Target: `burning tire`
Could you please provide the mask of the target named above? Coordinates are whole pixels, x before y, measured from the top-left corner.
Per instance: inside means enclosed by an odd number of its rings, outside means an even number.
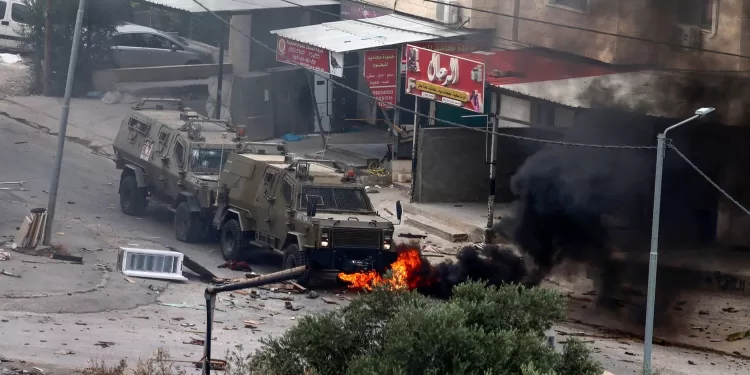
[[[225,260],[238,260],[242,257],[241,252],[249,246],[249,242],[241,229],[239,221],[235,219],[231,219],[226,221],[222,227],[220,240],[222,255]]]
[[[120,201],[121,211],[127,215],[134,216],[142,216],[144,213],[148,203],[145,193],[142,188],[138,187],[135,176],[127,175],[120,181]]]
[[[199,214],[190,212],[186,202],[182,202],[178,206],[175,212],[175,221],[174,225],[175,227],[176,239],[183,242],[193,243],[201,240],[205,232],[205,228]]]
[[[283,269],[288,269],[297,267],[302,266],[309,266],[308,261],[306,254],[302,251],[300,251],[298,244],[289,244],[284,248],[283,253]],[[308,285],[311,277],[311,272],[309,270],[296,280],[296,282],[301,285],[304,286]]]

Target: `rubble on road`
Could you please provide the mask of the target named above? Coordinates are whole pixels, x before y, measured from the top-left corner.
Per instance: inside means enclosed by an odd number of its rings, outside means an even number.
[[[21,276],[10,272],[8,272],[3,269],[3,270],[0,271],[0,275],[3,275],[17,278],[21,278]]]
[[[7,252],[3,250],[5,249],[0,249],[0,261],[6,261],[11,259],[10,253]]]
[[[233,271],[253,272],[251,267],[247,262],[241,261],[236,261],[232,260],[218,266],[218,268],[227,268]]]
[[[15,237],[15,242],[17,246],[23,249],[35,249],[38,245],[44,236],[44,232],[47,219],[47,213],[45,208],[33,208],[29,215],[25,216],[22,223],[19,227],[18,233]]]

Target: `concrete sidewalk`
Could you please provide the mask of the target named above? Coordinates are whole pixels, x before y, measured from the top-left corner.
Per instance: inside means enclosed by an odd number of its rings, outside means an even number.
[[[122,121],[131,108],[131,104],[104,104],[98,99],[84,99],[74,98],[71,102],[66,138],[70,141],[81,144],[89,148],[94,152],[109,157],[113,156],[111,145]],[[59,131],[59,126],[62,107],[62,98],[35,96],[0,96],[0,115],[11,118],[51,135],[57,135]]]

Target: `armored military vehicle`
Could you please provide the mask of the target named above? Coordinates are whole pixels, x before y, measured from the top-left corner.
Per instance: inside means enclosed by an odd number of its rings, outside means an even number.
[[[218,207],[212,223],[214,229],[219,230],[222,254],[228,260],[241,258],[249,251],[261,248],[272,249],[283,254],[283,267],[287,269],[307,264],[312,271],[336,270],[348,273],[372,270],[383,271],[395,261],[397,256],[393,243],[394,224],[378,215],[375,211],[363,186],[355,181],[354,171],[345,171],[336,162],[321,160],[297,159],[290,155],[235,154],[229,155],[219,179]],[[297,280],[301,283],[308,283],[310,273]],[[400,222],[401,206],[397,203],[397,211]]]
[[[133,111],[122,123],[113,145],[116,167],[122,170],[119,190],[121,211],[127,215],[142,216],[149,202],[163,204],[175,213],[175,231],[178,241],[194,242],[204,239],[209,233],[210,224],[215,208],[219,171],[230,154],[237,151],[242,152],[259,148],[284,149],[283,145],[251,143],[245,142],[244,127],[234,128],[224,121],[211,120],[183,106],[182,101],[175,99],[145,99],[133,106]]]

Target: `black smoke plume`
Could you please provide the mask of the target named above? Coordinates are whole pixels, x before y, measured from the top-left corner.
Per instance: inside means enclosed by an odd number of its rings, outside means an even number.
[[[454,286],[468,280],[482,280],[491,285],[500,285],[506,283],[518,283],[524,281],[528,273],[522,257],[509,245],[492,245],[482,247],[472,246],[466,246],[458,251],[456,262],[448,261],[432,266],[427,259],[423,259],[421,274],[425,282],[418,287],[419,291],[424,294],[441,298],[446,298],[450,296]]]

